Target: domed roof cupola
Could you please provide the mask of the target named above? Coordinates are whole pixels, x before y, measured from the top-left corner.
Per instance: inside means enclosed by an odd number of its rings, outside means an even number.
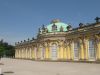
[[[67,30],[68,24],[62,22],[58,19],[53,19],[55,20],[52,20],[50,24],[47,25],[48,32],[66,32]]]

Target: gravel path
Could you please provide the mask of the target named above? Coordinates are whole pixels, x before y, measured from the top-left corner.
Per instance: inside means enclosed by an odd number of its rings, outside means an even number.
[[[45,62],[33,61],[29,60],[13,59],[4,58],[0,61],[3,63],[4,63],[4,65],[0,65],[0,67],[2,70],[2,72],[10,72],[8,73],[4,73],[4,75],[100,75],[100,64],[96,64],[84,63],[80,63],[64,62]],[[13,72],[15,73],[10,73]]]

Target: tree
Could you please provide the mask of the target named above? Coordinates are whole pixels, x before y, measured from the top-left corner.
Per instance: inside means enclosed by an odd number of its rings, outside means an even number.
[[[3,53],[5,49],[2,39],[0,42],[0,59],[3,55]]]
[[[3,46],[0,46],[0,59],[2,57],[5,49]]]
[[[14,46],[10,45],[6,42],[2,42],[4,41],[2,39],[0,42],[0,57],[5,57],[3,56],[10,57],[14,57],[15,55],[15,51]]]
[[[15,51],[14,46],[10,45],[8,45],[5,51],[5,56],[10,57],[14,57],[15,55]]]

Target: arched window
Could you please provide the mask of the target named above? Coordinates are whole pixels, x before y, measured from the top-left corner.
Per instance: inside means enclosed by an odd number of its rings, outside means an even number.
[[[79,55],[79,42],[74,42],[74,59],[78,59]]]
[[[52,44],[51,49],[51,56],[52,60],[56,60],[57,58],[57,50],[58,46],[56,44]]]
[[[95,49],[94,44],[95,46],[94,41],[95,40],[91,39],[89,41],[89,47],[88,51],[89,55],[89,59],[94,59],[95,57]]]

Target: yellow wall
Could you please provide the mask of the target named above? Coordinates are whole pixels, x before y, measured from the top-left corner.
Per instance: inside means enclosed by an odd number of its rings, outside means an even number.
[[[46,59],[49,59],[50,57],[50,52],[49,47],[46,47],[45,55]]]
[[[35,56],[34,47],[32,47],[32,59],[35,59]]]
[[[67,50],[65,46],[64,49],[64,54],[63,52],[64,56],[63,55],[64,59],[68,60],[67,59]]]
[[[84,59],[87,60],[88,60],[88,39],[85,39],[84,44],[85,42],[84,47]]]
[[[71,42],[67,45],[65,45],[67,46],[63,45],[62,41],[60,44],[60,42],[58,43],[56,42],[57,45],[59,45],[57,49],[57,59],[70,60],[70,59],[74,60],[74,47],[73,49],[74,45],[73,41]],[[17,48],[15,51],[15,57],[18,58],[25,58],[32,59],[30,58],[35,59],[36,58],[35,53],[36,55],[35,50],[34,48],[36,47],[32,47],[30,51],[30,47],[26,47],[24,48]],[[84,40],[80,39],[78,39],[80,47],[79,50],[79,59],[83,60],[86,59],[84,60],[89,60],[88,54],[89,56],[88,52],[89,54],[88,49],[89,38],[85,38]],[[50,59],[51,57],[51,48],[50,50],[51,45],[49,45],[45,47],[44,58],[45,59]],[[94,43],[96,43],[95,48],[96,46],[96,59],[100,60],[100,43],[99,39],[95,41],[98,41]],[[40,60],[41,58],[41,56],[42,50],[39,46],[37,50],[37,55]]]
[[[97,45],[97,60],[100,60],[100,42],[98,42]]]
[[[71,58],[71,52],[69,44],[67,47],[67,50],[68,54],[67,52],[68,58],[69,61]]]
[[[60,59],[63,59],[63,47],[61,45],[60,50]]]

